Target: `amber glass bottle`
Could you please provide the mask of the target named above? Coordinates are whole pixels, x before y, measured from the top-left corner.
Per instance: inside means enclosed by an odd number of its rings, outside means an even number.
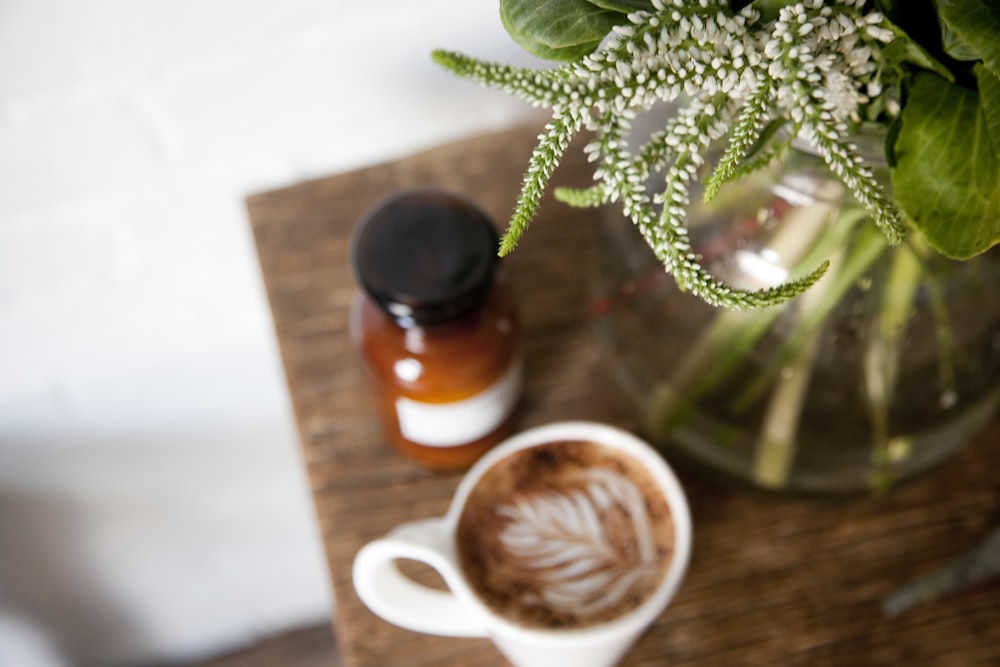
[[[521,388],[521,372],[515,307],[505,285],[497,254],[498,234],[489,219],[469,202],[444,192],[423,191],[398,194],[373,207],[359,222],[352,240],[352,267],[360,289],[351,317],[352,336],[369,370],[376,401],[388,440],[400,453],[428,467],[440,470],[463,470],[506,435]]]

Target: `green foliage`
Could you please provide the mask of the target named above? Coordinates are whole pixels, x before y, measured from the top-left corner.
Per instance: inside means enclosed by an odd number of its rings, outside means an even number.
[[[704,196],[706,202],[712,199],[723,185],[737,177],[747,173],[743,168],[751,154],[759,147],[768,113],[768,99],[774,92],[774,80],[766,80],[759,83],[751,95],[735,125],[732,137],[716,168],[707,181]]]
[[[1000,5],[993,0],[938,0],[944,50],[953,58],[960,61],[980,61],[996,75],[1000,76],[1000,11]]]
[[[548,60],[573,61],[595,50],[601,41],[615,26],[623,23],[628,12],[640,9],[649,9],[649,3],[642,0],[550,0],[544,3],[533,0],[500,0],[500,15],[502,23],[507,31],[516,42],[529,53]]]
[[[546,126],[545,131],[531,157],[515,212],[501,241],[499,254],[504,255],[513,250],[536,213],[538,205],[553,172],[561,160],[573,137],[579,129],[579,121],[558,113]]]
[[[874,178],[873,171],[848,138],[851,126],[873,121],[888,127],[887,154],[901,211],[945,255],[967,258],[1000,242],[1000,8],[991,0],[872,0],[885,16],[856,0],[500,0],[501,21],[513,38],[533,55],[566,62],[545,71],[511,67],[439,50],[434,60],[455,73],[552,109],[553,115],[531,157],[501,252],[510,252],[526,229],[552,174],[576,134],[585,129],[595,134],[587,149],[597,164],[594,188],[556,193],[564,202],[585,207],[618,202],[680,286],[717,305],[743,309],[773,305],[799,294],[822,274],[823,266],[797,281],[750,293],[722,284],[702,268],[687,239],[686,212],[692,181],[705,164],[710,146],[724,141],[723,156],[705,183],[705,196],[711,198],[724,183],[743,177],[781,155],[794,136],[807,141],[858,200],[892,245],[903,237],[902,213]],[[630,120],[662,100],[676,105],[679,113],[642,145],[629,146]],[[646,188],[652,175],[662,179],[662,190],[651,202]]]
[[[934,0],[942,50],[933,57],[933,43],[927,39],[927,49],[911,38],[894,41],[891,65],[913,69],[899,124],[894,129],[889,155],[897,201],[909,220],[920,230],[935,249],[953,259],[968,259],[1000,242],[1000,4],[986,0]],[[906,12],[905,2],[896,11]]]
[[[1000,77],[991,70],[980,66],[976,71],[978,82],[980,101],[979,105],[988,134],[992,142],[995,155],[1000,155]]]
[[[1000,241],[1000,153],[990,125],[997,122],[995,105],[989,112],[981,103],[980,94],[929,73],[920,73],[915,77],[894,149],[897,163],[893,176],[897,199],[904,210],[934,248],[949,257],[966,259],[980,253]],[[984,88],[989,99],[997,99],[997,78],[984,69],[982,76],[992,79]]]

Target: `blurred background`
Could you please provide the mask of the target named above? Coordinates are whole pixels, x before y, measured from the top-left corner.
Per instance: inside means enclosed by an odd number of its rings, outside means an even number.
[[[324,0],[0,0],[0,666],[143,665],[201,659],[304,624],[325,622],[334,606],[244,202],[246,195],[391,159],[443,142],[512,125],[533,115],[525,103],[446,74],[429,61],[431,48],[446,47],[505,62],[531,64],[501,29],[495,0],[383,0],[377,3]]]

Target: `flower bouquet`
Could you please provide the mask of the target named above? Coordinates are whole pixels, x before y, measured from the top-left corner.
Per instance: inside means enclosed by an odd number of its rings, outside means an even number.
[[[866,483],[881,487],[892,481],[894,466],[913,452],[913,438],[892,425],[899,385],[913,381],[902,368],[908,330],[917,325],[933,331],[937,394],[952,397],[961,383],[954,379],[955,317],[948,307],[952,297],[929,279],[940,257],[964,261],[982,255],[1000,240],[1000,7],[987,0],[501,0],[500,17],[511,36],[534,56],[561,62],[547,69],[517,68],[447,51],[435,51],[433,59],[451,71],[553,110],[527,166],[522,188],[499,251],[510,252],[526,230],[558,164],[578,133],[591,135],[585,149],[595,166],[593,187],[555,190],[556,198],[573,206],[617,205],[679,290],[718,310],[686,348],[684,363],[667,371],[658,386],[644,388],[644,423],[654,433],[685,428],[705,397],[756,410],[748,476],[768,487],[788,487],[810,384],[816,385],[817,353],[837,309],[849,304],[877,263],[886,265],[858,359],[857,393],[862,395],[874,466]],[[770,236],[767,253],[757,253],[778,270],[758,271],[753,279],[711,265],[702,220],[719,218],[777,170],[787,170],[804,150],[826,169],[825,189],[787,223],[783,215],[761,225]],[[994,400],[1000,372],[1000,352],[994,348],[982,393]],[[979,278],[981,310],[989,309],[990,274]],[[1000,324],[992,315],[982,334],[992,341]],[[658,119],[648,132],[634,131],[650,114]],[[718,390],[740,383],[739,392],[722,397]],[[931,314],[914,325],[915,312],[922,307]],[[725,447],[720,429],[714,429],[714,446]],[[873,150],[858,139],[873,136],[878,140]],[[784,205],[772,197],[760,210]],[[750,372],[742,363],[762,356]],[[787,333],[776,341],[772,335],[777,327]]]

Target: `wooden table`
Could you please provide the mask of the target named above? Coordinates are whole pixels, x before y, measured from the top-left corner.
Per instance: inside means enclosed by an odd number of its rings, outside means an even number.
[[[889,619],[879,611],[884,595],[976,543],[1000,522],[1000,420],[963,453],[934,473],[902,487],[888,498],[808,499],[770,495],[731,485],[698,468],[676,463],[692,504],[696,540],[689,575],[676,600],[627,657],[625,665],[1000,665],[1000,582],[989,582]],[[348,236],[360,213],[385,195],[410,187],[441,187],[469,196],[499,222],[506,222],[540,125],[466,140],[401,160],[252,196],[248,206],[326,550],[336,599],[334,625],[346,667],[482,667],[506,664],[487,640],[437,638],[401,630],[375,617],[357,600],[349,574],[359,546],[406,520],[443,514],[458,476],[431,473],[397,457],[383,441],[367,392],[363,371],[348,338],[347,313],[354,289],[348,266]],[[508,261],[521,308],[526,343],[527,387],[519,417],[521,428],[562,419],[588,418],[628,425],[613,409],[588,320],[587,265],[593,249],[595,212],[573,210],[547,197],[532,228]],[[558,184],[588,184],[590,166],[573,149],[554,179]]]

